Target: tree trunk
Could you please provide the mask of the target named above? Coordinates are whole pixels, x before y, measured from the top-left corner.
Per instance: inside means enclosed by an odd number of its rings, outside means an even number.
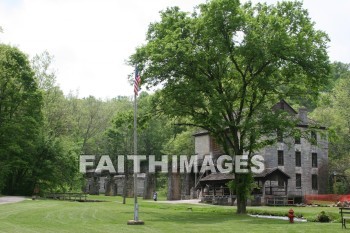
[[[126,204],[127,190],[128,186],[127,188],[128,183],[129,173],[129,168],[128,163],[124,158],[124,167],[126,168],[125,171],[124,181],[123,190],[123,204]]]
[[[172,172],[172,167],[170,162],[168,165],[168,185],[167,200],[180,200],[181,198],[181,179],[179,171],[175,172]]]
[[[181,200],[181,178],[180,173],[175,173],[177,174],[173,174],[173,182],[174,190],[173,188],[174,194],[173,195],[174,200]]]
[[[154,173],[150,174],[152,173],[147,172],[146,175],[145,185],[143,195],[143,199],[151,199],[152,197],[153,192],[156,191],[156,177]]]
[[[172,173],[168,172],[168,181],[167,196],[167,200],[173,200],[173,194],[172,179]]]
[[[246,214],[247,196],[247,186],[251,186],[247,183],[248,174],[237,174],[236,172],[235,176],[236,188],[237,207],[237,214]]]
[[[167,200],[180,200],[181,198],[181,178],[179,173],[168,173],[168,191]]]
[[[112,178],[110,177],[113,177],[109,174],[107,177],[107,179],[105,179],[105,196],[111,196],[111,188]]]
[[[240,214],[246,214],[246,206],[247,198],[242,196],[238,194],[237,195],[237,212],[235,213]]]
[[[125,175],[123,189],[123,204],[126,204],[127,190],[127,184],[128,176],[126,172]]]

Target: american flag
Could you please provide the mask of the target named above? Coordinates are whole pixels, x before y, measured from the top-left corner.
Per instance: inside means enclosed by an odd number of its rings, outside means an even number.
[[[138,70],[139,69],[135,68],[135,73],[134,88],[134,92],[137,97],[138,94],[139,89],[140,91],[141,80],[140,73],[139,75]]]

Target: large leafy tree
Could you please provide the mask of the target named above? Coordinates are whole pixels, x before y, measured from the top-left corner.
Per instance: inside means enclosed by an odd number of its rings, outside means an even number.
[[[32,160],[32,170],[30,176],[34,184],[38,186],[42,192],[51,191],[65,191],[69,189],[79,190],[82,186],[78,170],[77,162],[80,149],[73,139],[72,134],[71,122],[72,117],[69,111],[69,103],[60,89],[56,82],[56,75],[54,71],[51,67],[53,58],[46,50],[42,53],[35,56],[32,60],[32,68],[35,74],[35,78],[39,88],[43,96],[42,107],[42,111],[43,121],[39,128],[39,135],[40,140],[36,143],[37,151]]]
[[[150,24],[147,34],[147,43],[139,47],[130,59],[130,64],[137,65],[142,72],[143,82],[150,86],[161,84],[163,88],[158,94],[158,109],[171,116],[187,120],[183,123],[201,127],[209,131],[223,147],[225,152],[233,156],[245,153],[251,154],[267,144],[273,143],[273,140],[262,140],[268,136],[274,135],[276,128],[282,127],[286,130],[294,124],[283,113],[269,110],[280,98],[293,98],[302,96],[308,98],[316,96],[320,88],[326,82],[329,71],[329,62],[326,50],[328,38],[324,32],[316,30],[301,2],[282,2],[275,5],[259,4],[253,5],[249,2],[243,5],[237,0],[213,0],[199,6],[192,15],[181,11],[178,7],[169,8],[161,13],[161,21]],[[247,195],[251,178],[249,174],[236,174],[237,213],[245,213]]]
[[[41,93],[38,89],[37,84],[34,78],[34,73],[31,68],[26,55],[16,48],[4,44],[0,44],[0,168],[0,191],[10,194],[21,193],[25,193],[29,190],[33,190],[33,183],[30,174],[32,170],[33,159],[38,151],[36,146],[39,140],[39,130],[42,119],[41,109],[42,99]]]

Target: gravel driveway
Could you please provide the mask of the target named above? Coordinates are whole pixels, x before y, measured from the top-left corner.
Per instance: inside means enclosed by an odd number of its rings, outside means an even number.
[[[13,203],[22,201],[27,199],[26,197],[18,196],[3,196],[5,197],[0,197],[0,205],[2,204]]]

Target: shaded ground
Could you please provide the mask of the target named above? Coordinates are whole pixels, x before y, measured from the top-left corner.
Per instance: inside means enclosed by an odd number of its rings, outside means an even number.
[[[4,197],[0,197],[0,204],[4,204],[13,203],[20,202],[27,199],[26,197],[18,196],[2,196]]]

